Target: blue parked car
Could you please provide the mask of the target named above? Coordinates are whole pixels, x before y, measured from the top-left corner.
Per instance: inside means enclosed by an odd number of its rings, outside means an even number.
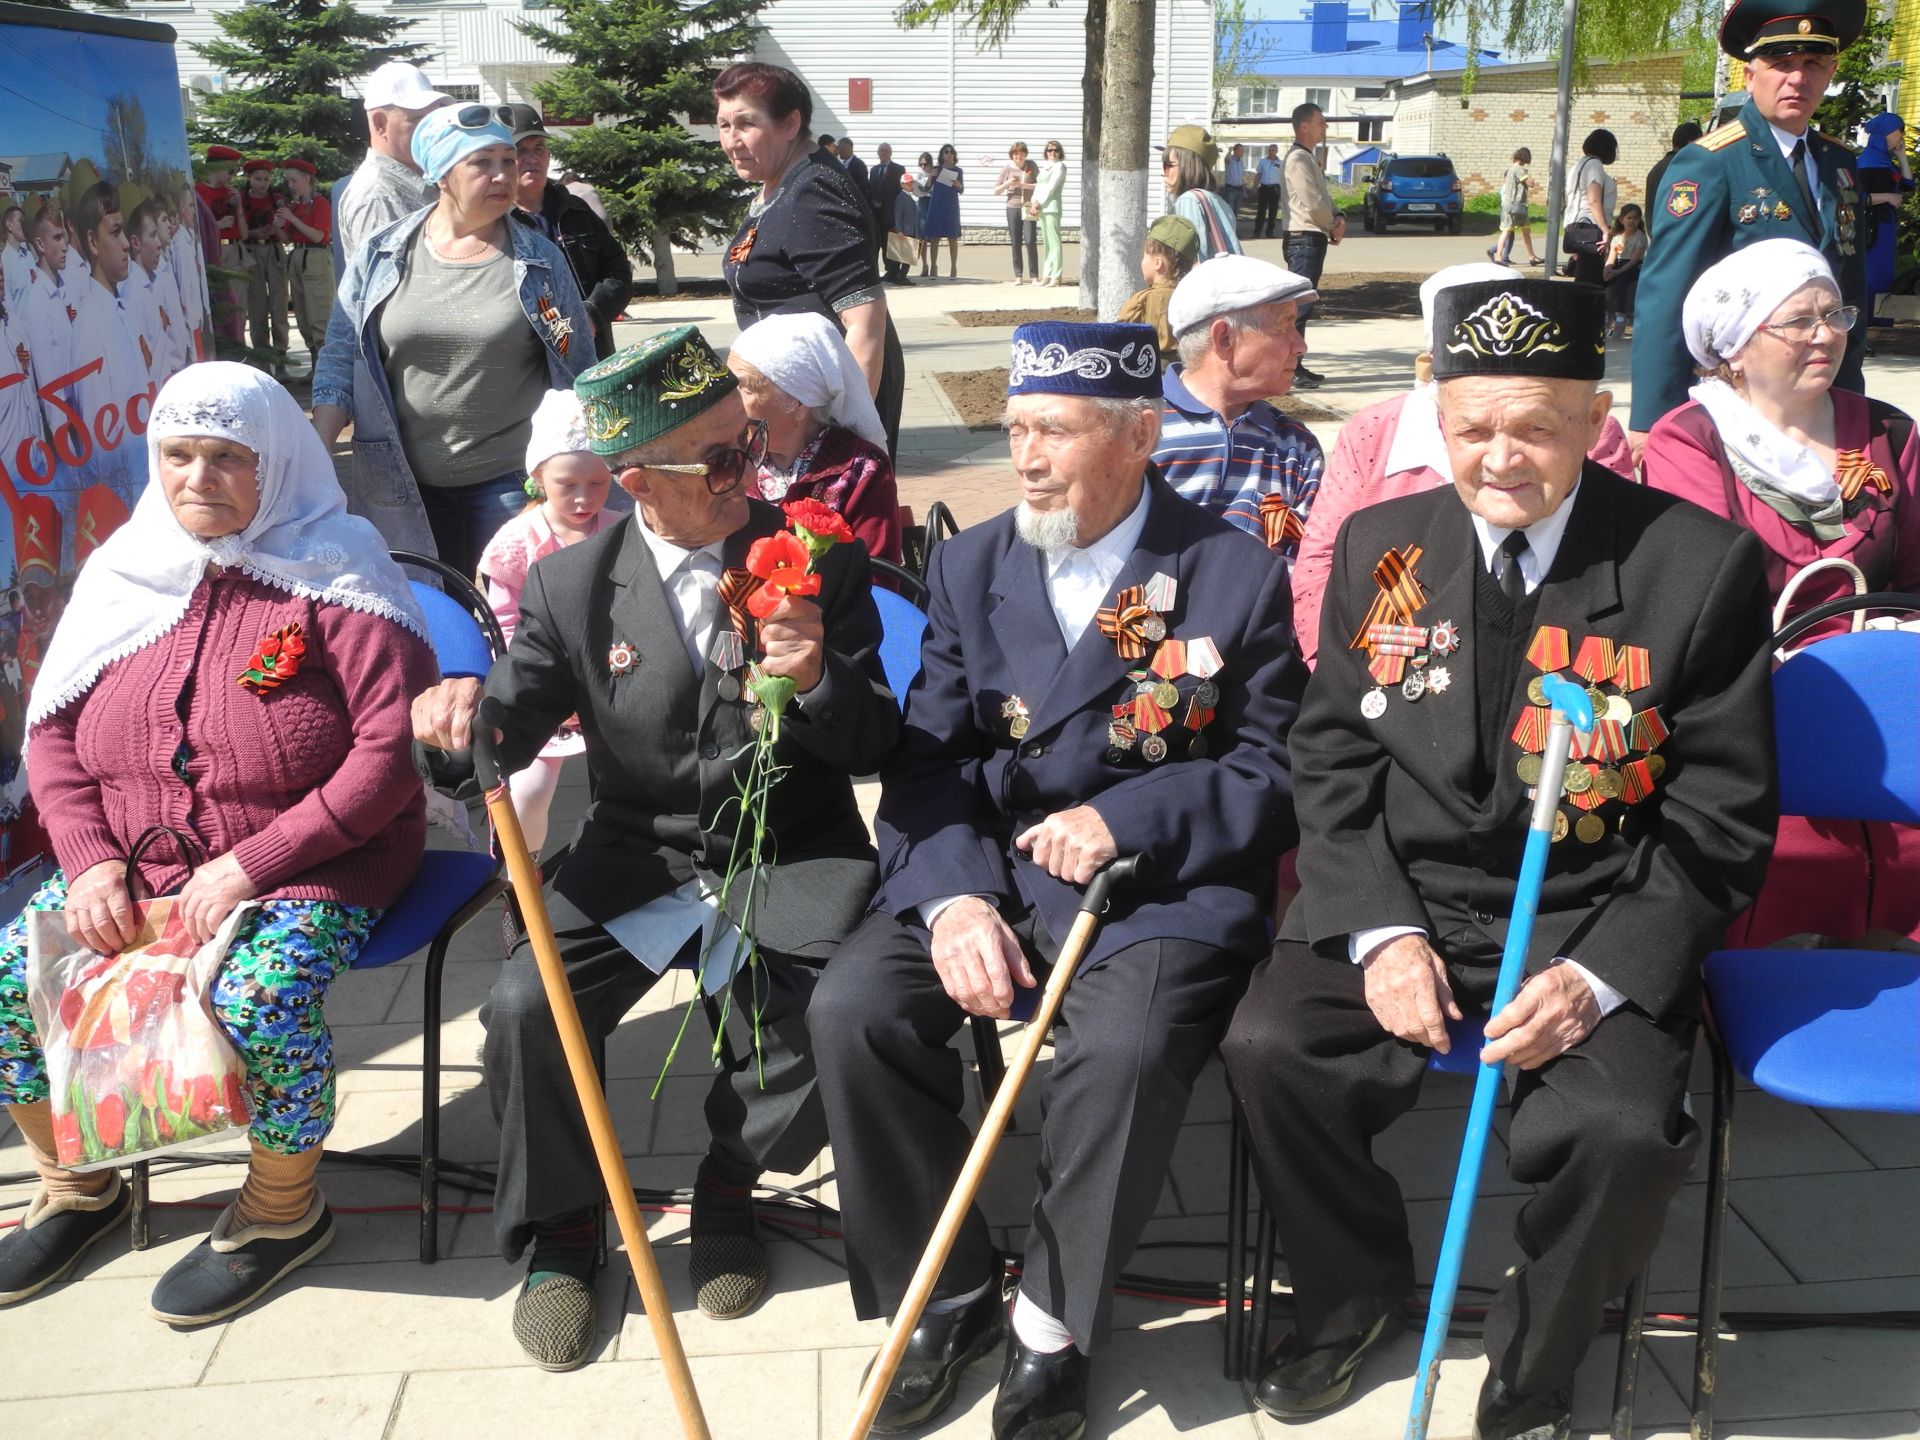
[[[1364,229],[1373,234],[1381,231],[1398,221],[1423,221],[1454,235],[1461,233],[1463,221],[1463,192],[1452,161],[1445,155],[1387,155],[1380,161],[1362,201]]]

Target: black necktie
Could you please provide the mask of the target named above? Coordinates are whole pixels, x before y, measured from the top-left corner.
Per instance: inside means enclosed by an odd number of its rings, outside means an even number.
[[[1803,136],[1795,144],[1791,158],[1791,166],[1809,214],[1817,222],[1819,213],[1813,190],[1806,171],[1806,143]]]
[[[1502,592],[1510,602],[1517,605],[1526,597],[1526,587],[1520,561],[1530,548],[1525,531],[1515,530],[1509,534],[1499,548],[1504,561],[1499,578]]]

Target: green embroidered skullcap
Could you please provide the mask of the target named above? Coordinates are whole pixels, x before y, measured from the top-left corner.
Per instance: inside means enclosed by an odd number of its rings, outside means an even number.
[[[698,417],[738,388],[738,382],[699,331],[691,324],[673,327],[602,360],[576,379],[574,389],[582,402],[589,448],[602,457],[629,452]]]

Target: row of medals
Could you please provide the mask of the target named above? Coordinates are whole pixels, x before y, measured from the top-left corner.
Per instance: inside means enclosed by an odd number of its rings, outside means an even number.
[[[1590,770],[1582,759],[1569,759],[1563,773],[1563,786],[1568,796],[1596,795],[1595,805],[1624,797],[1625,784],[1618,769],[1604,764]],[[1582,843],[1594,844],[1605,838],[1606,822],[1592,810],[1586,810],[1577,821],[1570,821],[1564,809],[1556,811],[1551,838],[1555,843],[1565,838],[1570,830]],[[1605,720],[1625,727],[1635,716],[1631,702],[1622,694],[1608,696],[1595,685],[1586,686],[1596,721]],[[1530,788],[1538,785],[1542,770],[1542,755],[1524,752],[1516,763],[1517,776]],[[1528,683],[1528,696],[1533,705],[1550,708],[1551,702],[1544,685],[1544,676],[1537,676]],[[1657,781],[1664,773],[1667,761],[1655,752],[1644,756],[1649,776]],[[1625,812],[1619,816],[1619,827],[1625,829]]]

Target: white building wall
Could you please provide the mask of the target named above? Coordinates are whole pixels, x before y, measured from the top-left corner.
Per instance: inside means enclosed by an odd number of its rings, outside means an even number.
[[[968,227],[1004,224],[1004,204],[990,193],[1009,144],[1023,138],[1037,158],[1049,138],[1063,142],[1070,166],[1063,223],[1077,227],[1086,157],[1080,153],[1085,0],[1028,6],[1003,50],[985,49],[951,17],[919,30],[901,30],[893,19],[898,0],[775,0],[758,17],[764,29],[755,57],[795,69],[814,91],[816,132],[853,135],[860,157],[870,161],[879,142],[891,143],[899,162],[912,166],[920,152],[955,143],[966,178],[961,217]],[[365,6],[417,22],[404,36],[433,52],[423,68],[435,84],[475,86],[487,103],[530,100],[549,62],[538,46],[511,28],[516,19],[558,23],[552,8],[527,8],[516,0],[472,0],[468,3],[415,3]],[[1213,0],[1163,0],[1156,8],[1157,39],[1151,126],[1157,141],[1176,123],[1208,123],[1212,110]],[[170,23],[177,31],[180,75],[190,90],[218,81],[191,46],[217,37],[214,15],[245,0],[160,0],[128,7],[127,15]],[[858,114],[849,109],[849,79],[872,80],[872,110]],[[1155,167],[1149,164],[1148,204],[1154,214],[1162,209]]]

